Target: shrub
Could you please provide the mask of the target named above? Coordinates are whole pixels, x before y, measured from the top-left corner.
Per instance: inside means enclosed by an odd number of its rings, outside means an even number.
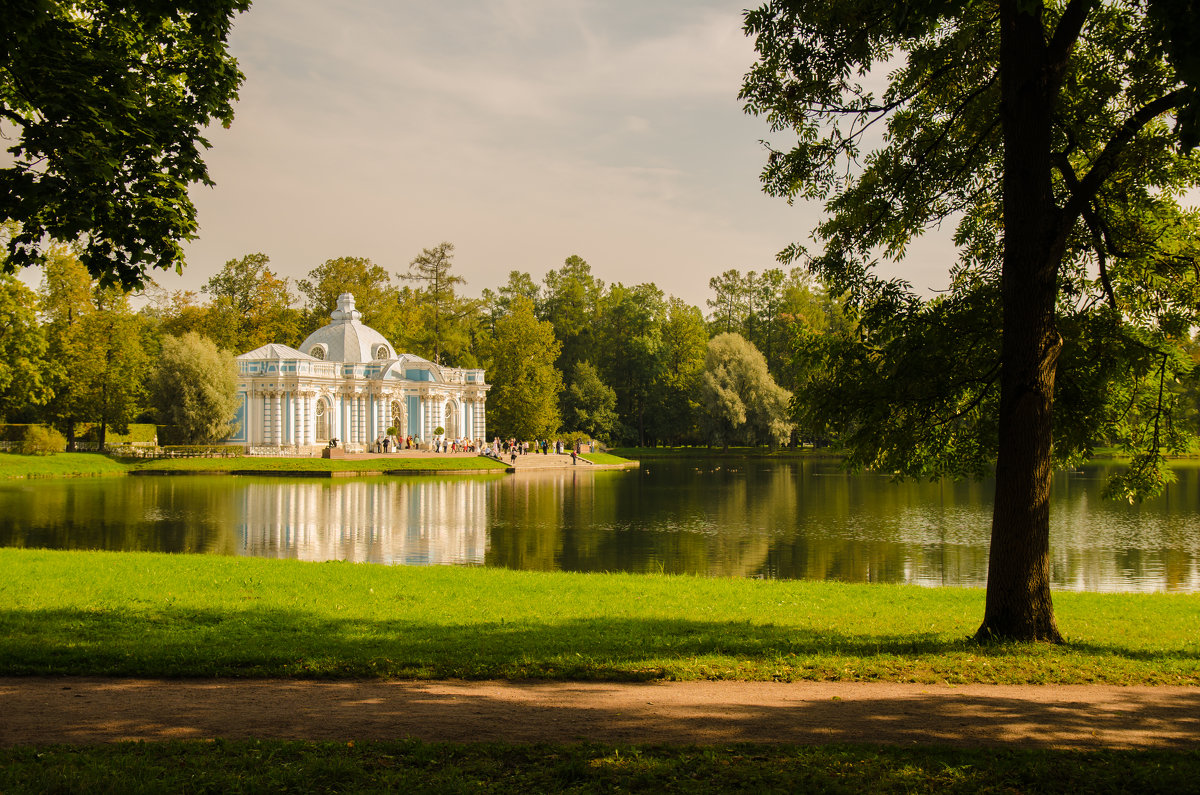
[[[56,430],[41,425],[29,425],[20,444],[20,453],[27,455],[51,455],[65,450],[66,444],[65,437]]]
[[[442,426],[439,426],[434,429],[433,434],[439,436],[444,434],[446,432]]]

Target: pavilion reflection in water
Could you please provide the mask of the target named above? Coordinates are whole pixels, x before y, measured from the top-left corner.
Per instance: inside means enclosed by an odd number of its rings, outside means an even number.
[[[318,561],[336,560],[407,565],[456,564],[483,564],[488,545],[485,483],[462,480],[412,480],[404,482],[356,481],[302,483],[283,489],[268,483],[251,485],[241,494],[240,555]]]

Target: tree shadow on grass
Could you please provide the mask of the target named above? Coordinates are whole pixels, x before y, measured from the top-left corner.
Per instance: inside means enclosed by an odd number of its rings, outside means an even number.
[[[1000,660],[1018,660],[1023,666],[1039,657],[1081,652],[1095,667],[1116,658],[1139,663],[1171,658],[1196,676],[1195,651],[1145,651],[1098,645],[1034,648],[1009,645],[980,646],[966,638],[949,640],[933,634],[851,634],[747,623],[604,617],[549,623],[507,623],[437,624],[408,620],[331,619],[301,611],[254,609],[235,611],[131,608],[124,610],[80,610],[0,611],[0,674],[83,674],[137,676],[239,676],[457,678],[547,678],[633,681],[675,678],[885,679],[890,671],[913,669],[910,678],[933,682],[952,675],[960,681],[992,681],[986,667]]]

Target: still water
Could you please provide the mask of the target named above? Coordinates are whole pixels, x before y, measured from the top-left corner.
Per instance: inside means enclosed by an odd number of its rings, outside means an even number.
[[[841,473],[833,461],[693,463],[649,461],[638,471],[567,471],[479,477],[413,477],[328,480],[194,476],[0,482],[0,546],[178,552],[419,565],[480,565],[537,570],[661,572],[707,575],[980,586],[985,584],[991,504],[990,482],[893,483],[885,476]],[[1055,474],[1052,513],[1052,575],[1055,588],[1096,591],[1200,591],[1200,466],[1179,467],[1178,480],[1162,498],[1139,505],[1105,502],[1099,495],[1106,468]]]

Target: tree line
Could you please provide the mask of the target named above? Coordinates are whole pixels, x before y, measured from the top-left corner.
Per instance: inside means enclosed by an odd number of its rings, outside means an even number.
[[[797,368],[798,342],[817,336],[849,334],[853,327],[837,301],[800,270],[729,271],[710,281],[709,314],[652,284],[605,283],[582,258],[572,255],[538,282],[528,272],[512,271],[505,283],[468,298],[463,277],[454,271],[454,245],[443,243],[420,252],[403,271],[392,271],[363,257],[329,258],[295,281],[274,271],[266,254],[256,253],[230,260],[197,291],[164,289],[152,281],[133,293],[94,279],[71,246],[55,245],[44,259],[41,284],[34,291],[11,275],[0,276],[0,308],[7,330],[0,344],[0,420],[45,423],[59,429],[72,449],[80,423],[95,424],[101,445],[109,431],[124,432],[133,421],[153,421],[181,428],[181,441],[206,442],[222,439],[235,410],[236,371],[233,356],[273,342],[294,347],[328,321],[340,293],[353,292],[364,323],[377,329],[400,350],[450,366],[486,369],[489,384],[489,431],[527,439],[577,431],[613,444],[786,444],[820,437],[795,423],[803,368]]]

